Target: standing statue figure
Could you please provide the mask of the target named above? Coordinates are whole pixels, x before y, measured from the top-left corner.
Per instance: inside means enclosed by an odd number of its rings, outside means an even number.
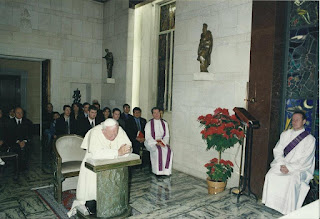
[[[74,98],[73,104],[74,103],[80,103],[81,101],[81,97],[80,90],[77,88],[78,89],[74,90],[74,93],[72,97]]]
[[[106,55],[102,58],[106,59],[107,71],[108,78],[112,78],[112,72],[113,62],[114,64],[113,55],[111,51],[110,53],[108,49],[107,49],[105,49]]]
[[[197,60],[200,61],[200,71],[203,72],[208,72],[208,69],[207,69],[211,62],[211,56],[213,41],[212,35],[211,31],[207,30],[208,25],[205,23],[204,22],[203,27],[201,37],[198,49],[198,55]]]

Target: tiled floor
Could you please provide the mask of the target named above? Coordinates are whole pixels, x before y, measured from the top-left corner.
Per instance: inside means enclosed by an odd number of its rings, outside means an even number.
[[[137,169],[132,171],[132,180],[130,186],[130,204],[133,209],[133,216],[130,218],[276,218],[282,215],[277,212],[265,207],[259,201],[258,203],[253,199],[242,196],[238,205],[236,197],[226,191],[217,195],[208,195],[205,181],[187,175],[175,170],[170,178],[159,179],[150,174],[148,169]],[[29,170],[21,174],[17,181],[13,180],[13,169],[7,168],[1,176],[0,181],[0,218],[56,218],[52,212],[31,189],[52,184],[52,174],[50,168],[41,160],[47,161],[49,160],[41,156],[39,140],[36,140],[32,151],[31,164]]]

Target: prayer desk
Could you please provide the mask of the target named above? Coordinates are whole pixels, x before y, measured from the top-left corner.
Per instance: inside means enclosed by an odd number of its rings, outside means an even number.
[[[96,218],[125,218],[131,215],[131,208],[129,205],[128,170],[128,166],[133,166],[141,164],[141,160],[139,155],[135,154],[130,154],[129,156],[121,158],[104,160],[98,160],[88,159],[86,163],[85,162],[85,167],[96,173],[97,177],[97,211]],[[78,214],[79,217],[84,216]]]

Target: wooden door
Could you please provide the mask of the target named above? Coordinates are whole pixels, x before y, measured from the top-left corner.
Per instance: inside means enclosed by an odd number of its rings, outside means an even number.
[[[16,106],[20,106],[21,102],[20,82],[20,76],[4,75],[0,75],[0,107],[6,114],[10,109],[11,108]]]
[[[251,164],[251,190],[261,198],[265,174],[269,168],[269,164],[273,157],[272,150],[279,137],[281,98],[282,77],[284,56],[284,40],[286,15],[285,10],[286,3],[273,1],[253,1],[251,49],[249,88],[249,95],[248,110],[260,123],[260,128],[253,131],[252,159]]]

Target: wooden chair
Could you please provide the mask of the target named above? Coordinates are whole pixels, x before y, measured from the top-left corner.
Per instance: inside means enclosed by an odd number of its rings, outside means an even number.
[[[83,139],[81,136],[75,135],[64,135],[55,140],[53,147],[53,152],[55,157],[54,162],[54,196],[58,203],[62,203],[62,192],[68,190],[77,188],[78,177],[80,170],[81,164],[86,152],[81,146]]]

